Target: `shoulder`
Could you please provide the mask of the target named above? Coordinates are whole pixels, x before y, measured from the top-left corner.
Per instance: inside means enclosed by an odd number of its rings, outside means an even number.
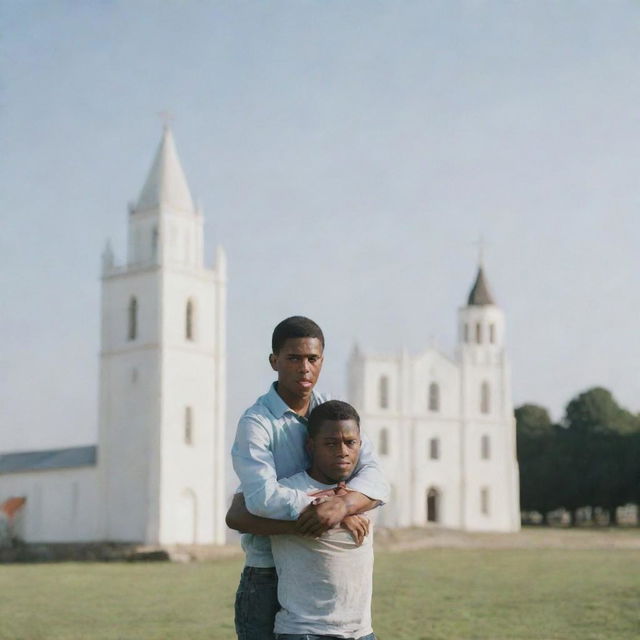
[[[271,414],[266,406],[260,402],[260,397],[257,402],[246,410],[239,419],[236,434],[236,438],[242,439],[246,437],[252,438],[256,437],[261,438],[270,438],[273,433],[273,422],[275,418]]]
[[[249,423],[253,422],[259,424],[268,425],[275,419],[265,401],[267,396],[263,395],[258,398],[255,403],[246,409],[240,418],[239,423],[247,422]]]
[[[329,393],[325,393],[316,391],[314,389],[314,406],[316,406],[323,403],[333,399]]]
[[[284,478],[278,480],[279,484],[283,485],[290,488],[299,489],[305,491],[309,486],[308,475],[303,471],[294,475]]]

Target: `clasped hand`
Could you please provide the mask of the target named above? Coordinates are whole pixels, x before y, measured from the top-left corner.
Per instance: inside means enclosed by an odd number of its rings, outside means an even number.
[[[343,498],[349,491],[342,482],[334,489],[324,490],[313,494],[314,500],[302,513],[297,521],[297,529],[299,534],[312,537],[318,537],[328,530],[339,525],[350,533],[359,547],[369,532],[369,519],[365,516],[348,514],[347,505]]]

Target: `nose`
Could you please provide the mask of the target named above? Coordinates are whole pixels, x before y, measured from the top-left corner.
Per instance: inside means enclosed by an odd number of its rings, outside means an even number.
[[[338,453],[339,457],[347,457],[348,453],[348,448],[346,444],[347,443],[341,442],[340,444],[339,451]]]

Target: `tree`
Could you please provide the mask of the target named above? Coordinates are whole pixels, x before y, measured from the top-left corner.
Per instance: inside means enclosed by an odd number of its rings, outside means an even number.
[[[557,454],[555,446],[555,428],[551,421],[548,411],[543,407],[531,404],[525,404],[515,410],[517,442],[517,454],[520,470],[520,498],[521,508],[526,511],[536,511],[542,514],[545,524],[547,521],[547,513],[557,507]]]
[[[564,423],[567,430],[561,435],[562,447],[566,454],[570,470],[568,474],[568,483],[563,496],[564,507],[574,511],[581,506],[600,506],[609,512],[611,524],[615,524],[617,507],[627,503],[633,492],[632,486],[635,464],[628,460],[627,443],[632,441],[631,435],[640,430],[640,422],[636,416],[619,406],[609,391],[599,386],[581,393],[567,405]]]

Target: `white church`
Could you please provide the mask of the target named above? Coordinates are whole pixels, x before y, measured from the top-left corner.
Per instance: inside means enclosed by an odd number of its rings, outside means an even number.
[[[432,347],[412,358],[407,352],[392,356],[364,354],[357,346],[351,354],[348,371],[349,399],[358,409],[368,434],[376,445],[379,458],[392,487],[390,503],[380,510],[380,525],[391,527],[437,525],[461,530],[512,532],[520,529],[519,486],[514,412],[511,399],[510,372],[505,349],[505,324],[503,312],[495,303],[481,265],[466,304],[459,310],[457,351],[454,360]]]
[[[15,496],[27,499],[16,516],[16,532],[24,541],[49,542],[119,541],[152,544],[199,543],[225,543],[225,462],[228,455],[224,441],[226,388],[225,357],[226,270],[224,252],[219,247],[213,270],[205,265],[203,247],[203,215],[193,202],[169,127],[165,129],[155,159],[136,204],[129,208],[127,260],[118,265],[109,244],[103,253],[98,446],[0,455],[0,504]]]
[[[108,244],[103,254],[98,446],[0,454],[0,526],[10,520],[15,533],[25,542],[133,542],[154,545],[225,543],[225,463],[230,455],[224,442],[226,386],[226,268],[224,251],[218,247],[213,269],[205,265],[203,242],[203,214],[194,204],[175,146],[171,130],[166,127],[148,176],[137,202],[129,208],[127,258],[121,265]],[[494,302],[481,269],[466,306],[460,310],[458,353],[454,361],[432,348],[414,358],[405,353],[394,357],[373,356],[354,350],[349,363],[349,400],[358,408],[393,488],[393,499],[381,511],[382,524],[392,527],[433,524],[452,528],[483,531],[516,531],[520,527],[518,476],[509,371],[504,345],[504,316]]]

